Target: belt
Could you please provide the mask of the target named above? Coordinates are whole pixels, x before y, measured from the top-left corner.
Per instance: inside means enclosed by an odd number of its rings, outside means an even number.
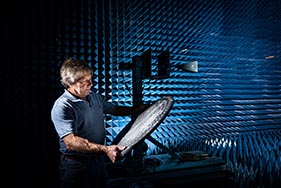
[[[97,155],[81,156],[83,155],[75,155],[61,154],[61,157],[64,159],[69,159],[81,162],[84,162],[92,159],[96,159],[97,157]]]

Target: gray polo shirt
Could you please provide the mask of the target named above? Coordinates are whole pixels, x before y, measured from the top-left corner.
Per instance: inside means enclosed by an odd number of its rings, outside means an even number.
[[[105,137],[104,114],[108,113],[113,110],[113,104],[106,101],[104,99],[101,95],[92,92],[87,96],[88,102],[84,100],[78,98],[74,96],[66,90],[55,102],[51,110],[51,118],[58,135],[60,139],[60,151],[65,154],[66,150],[66,147],[62,139],[65,136],[71,133],[73,133],[78,136],[85,138],[92,142],[100,144],[104,144]]]

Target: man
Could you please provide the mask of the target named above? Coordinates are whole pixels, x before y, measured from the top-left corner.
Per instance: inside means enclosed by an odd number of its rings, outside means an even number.
[[[142,105],[137,108],[135,107],[117,106],[104,100],[102,96],[91,91],[92,84],[92,77],[93,71],[85,61],[69,58],[64,61],[60,69],[61,82],[65,89],[64,93],[54,102],[51,112],[51,118],[59,138],[61,156],[59,170],[60,188],[102,188],[109,187],[108,179],[105,164],[105,160],[104,156],[107,156],[114,164],[121,157],[120,151],[124,150],[126,146],[110,145],[108,146],[104,145],[105,137],[104,114],[124,116],[140,113],[146,109],[148,105]]]

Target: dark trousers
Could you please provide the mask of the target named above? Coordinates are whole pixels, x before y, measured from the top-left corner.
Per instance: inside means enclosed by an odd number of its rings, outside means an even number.
[[[60,160],[59,171],[60,188],[110,188],[109,184],[107,172],[106,170],[104,157],[103,155],[99,155],[92,157],[82,157],[68,156],[62,155]]]

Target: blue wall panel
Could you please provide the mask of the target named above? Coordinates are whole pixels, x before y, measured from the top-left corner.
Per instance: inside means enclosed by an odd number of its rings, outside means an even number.
[[[235,173],[237,181],[267,185],[280,185],[281,109],[281,32],[280,0],[253,0],[239,1],[229,0],[225,1],[187,0],[182,1],[162,0],[151,1],[119,0],[92,1],[91,0],[67,4],[77,11],[62,10],[61,16],[58,22],[58,35],[57,58],[62,59],[69,56],[85,59],[90,63],[94,70],[94,90],[104,95],[109,100],[120,105],[133,105],[132,76],[132,70],[120,70],[120,63],[132,63],[132,58],[150,49],[152,53],[151,60],[152,77],[143,81],[143,103],[151,103],[165,95],[170,95],[174,97],[175,103],[169,114],[158,128],[151,134],[155,139],[175,151],[203,150],[211,155],[216,155],[226,160],[230,169]],[[131,121],[131,117],[116,117],[106,116],[107,138],[106,143],[110,144],[123,127]],[[170,54],[171,72],[169,78],[161,79],[157,77],[157,57],[163,50],[168,50]],[[198,72],[194,73],[182,71],[176,67],[191,61],[198,61]],[[163,153],[161,149],[146,141],[148,145],[147,155]],[[264,180],[261,174],[268,175],[270,179]]]

